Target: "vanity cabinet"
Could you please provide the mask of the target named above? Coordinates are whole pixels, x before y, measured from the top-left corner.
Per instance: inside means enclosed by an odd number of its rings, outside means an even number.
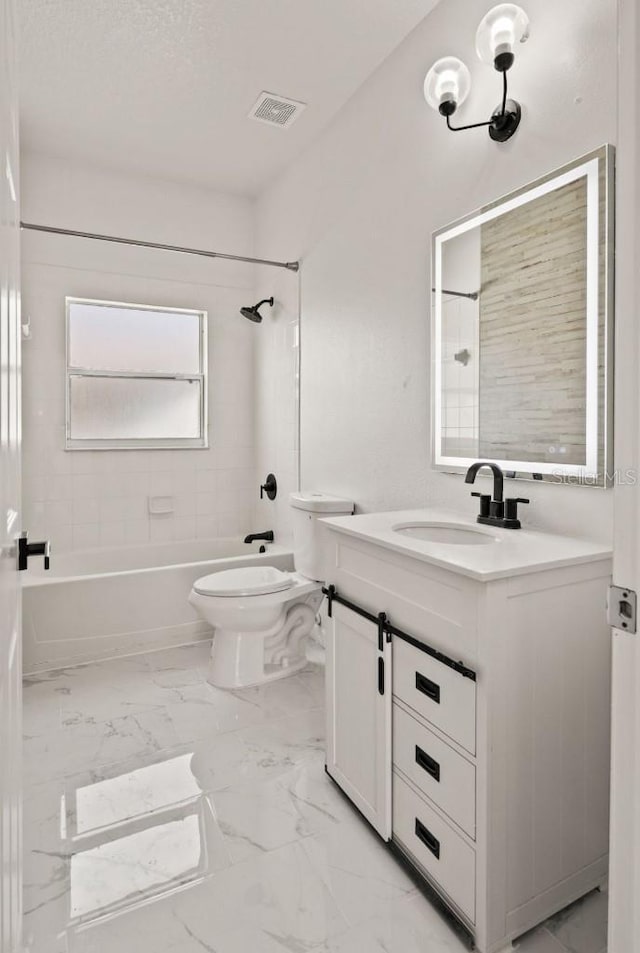
[[[596,544],[567,545],[563,559],[553,547],[553,558],[516,561],[514,570],[475,572],[443,568],[445,549],[408,552],[359,529],[358,516],[327,521],[328,584],[333,594],[327,653],[327,770],[381,836],[392,843],[438,894],[473,936],[479,953],[494,953],[511,948],[511,941],[607,879],[610,693],[610,637],[604,616],[611,567],[609,552]],[[523,533],[513,544],[521,550],[529,538],[543,535]]]

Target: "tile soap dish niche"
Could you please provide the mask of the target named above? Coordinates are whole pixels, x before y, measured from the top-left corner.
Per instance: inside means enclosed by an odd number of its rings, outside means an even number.
[[[174,498],[171,496],[150,496],[148,499],[148,511],[150,516],[168,516],[174,514]]]

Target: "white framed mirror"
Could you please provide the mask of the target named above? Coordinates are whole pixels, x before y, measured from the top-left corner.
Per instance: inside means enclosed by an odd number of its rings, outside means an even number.
[[[612,385],[614,150],[607,145],[434,233],[432,241],[432,293],[433,467],[450,472],[463,472],[477,459],[498,463],[507,476],[605,487],[612,483]]]

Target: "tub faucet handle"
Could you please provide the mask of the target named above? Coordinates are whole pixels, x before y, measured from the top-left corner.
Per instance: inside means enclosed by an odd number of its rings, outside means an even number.
[[[41,555],[44,557],[44,569],[49,571],[50,567],[51,544],[49,540],[34,542],[36,543],[29,543],[28,538],[28,532],[23,529],[18,539],[18,571],[25,571],[28,567],[28,560],[30,556]]]
[[[275,476],[273,473],[269,473],[266,478],[265,483],[260,485],[260,499],[264,498],[263,494],[266,493],[269,500],[275,500],[277,493],[277,481]]]

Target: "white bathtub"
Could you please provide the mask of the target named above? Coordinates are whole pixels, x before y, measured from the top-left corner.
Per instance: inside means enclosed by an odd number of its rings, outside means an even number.
[[[282,569],[293,569],[293,556],[290,550],[269,543],[265,554],[259,554],[260,543],[246,544],[235,538],[216,539],[76,552],[52,556],[50,572],[44,571],[38,558],[34,558],[29,569],[22,574],[23,596],[23,653],[25,674],[204,640],[211,637],[212,631],[196,614],[187,601],[193,582],[202,575],[236,566],[257,565],[264,562]]]

